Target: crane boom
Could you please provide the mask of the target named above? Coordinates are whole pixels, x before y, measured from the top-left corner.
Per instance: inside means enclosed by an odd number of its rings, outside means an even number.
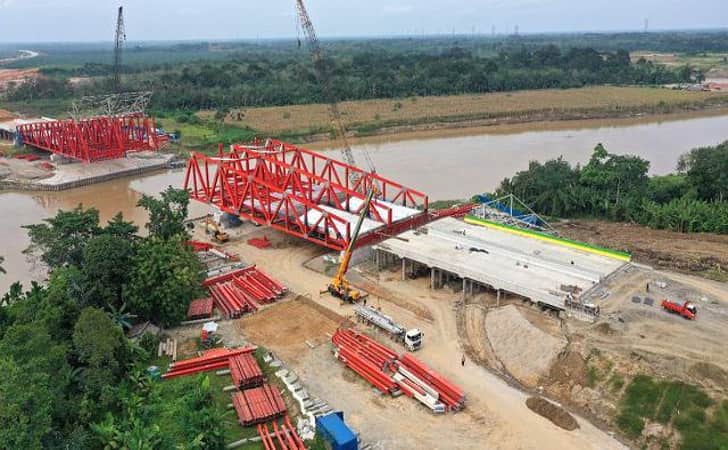
[[[372,188],[367,194],[366,198],[351,237],[348,245],[343,255],[336,275],[326,290],[334,296],[342,299],[348,302],[355,302],[362,298],[361,293],[350,288],[350,284],[346,277],[356,243],[358,238],[364,221],[368,214],[375,191]]]
[[[115,92],[117,93],[121,92],[121,74],[122,56],[123,46],[126,39],[125,29],[123,15],[123,8],[121,5],[118,9],[117,22],[115,36],[114,61],[113,74],[113,81]]]
[[[315,75],[321,86],[324,99],[327,103],[335,135],[341,142],[342,146],[341,150],[344,161],[348,164],[353,166],[357,165],[346,135],[346,130],[331,83],[331,79],[323,57],[321,45],[312,22],[305,6],[302,0],[296,0],[296,4],[299,20],[311,53]],[[364,155],[369,172],[376,172],[372,159],[368,152],[364,151]],[[353,184],[357,181],[355,173],[351,175]]]

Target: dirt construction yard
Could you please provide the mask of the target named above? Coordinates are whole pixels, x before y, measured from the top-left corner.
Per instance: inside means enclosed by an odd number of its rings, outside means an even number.
[[[330,336],[339,324],[346,324],[353,308],[318,292],[325,287],[330,277],[303,266],[309,261],[322,255],[324,251],[312,245],[288,238],[268,229],[245,226],[232,232],[232,240],[224,246],[226,250],[238,253],[244,261],[255,264],[287,285],[292,292],[286,299],[257,313],[236,321],[236,329],[244,339],[273,351],[296,371],[308,391],[344,412],[348,421],[367,442],[384,449],[438,448],[447,449],[609,449],[626,447],[610,434],[575,414],[579,428],[568,432],[525,406],[530,394],[509,383],[471,357],[458,330],[458,295],[447,289],[431,291],[425,279],[399,281],[394,274],[384,272],[378,277],[368,274],[365,265],[351,271],[358,280],[376,286],[377,295],[370,296],[369,304],[377,306],[406,326],[421,328],[425,335],[425,346],[416,356],[463,388],[468,398],[466,410],[458,413],[436,416],[407,397],[392,398],[383,396],[333,357]],[[247,239],[264,235],[273,242],[270,248],[258,249],[246,244]],[[393,342],[382,338],[382,342],[400,352]],[[468,354],[464,367],[459,363],[464,352]],[[389,296],[408,301],[389,301]]]

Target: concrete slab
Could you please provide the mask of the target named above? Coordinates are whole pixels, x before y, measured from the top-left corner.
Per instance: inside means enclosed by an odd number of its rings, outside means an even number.
[[[463,278],[520,295],[562,310],[567,293],[561,290],[561,286],[576,286],[585,292],[623,265],[622,261],[498,230],[473,225],[451,218],[446,218],[434,222],[423,228],[405,232],[400,237],[386,240],[374,248],[420,263],[428,267],[441,269]]]

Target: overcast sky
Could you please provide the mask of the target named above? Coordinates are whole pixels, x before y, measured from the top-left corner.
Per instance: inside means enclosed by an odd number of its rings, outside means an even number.
[[[517,24],[521,33],[576,31],[641,30],[647,17],[650,29],[728,28],[728,0],[703,0],[699,2],[683,0],[319,0],[305,0],[320,36],[361,36],[433,33],[490,33],[494,24],[498,33],[512,33]],[[129,40],[226,39],[292,37],[296,35],[294,0],[0,0],[0,42],[59,41],[109,41],[113,39],[116,7],[125,6],[126,29]]]

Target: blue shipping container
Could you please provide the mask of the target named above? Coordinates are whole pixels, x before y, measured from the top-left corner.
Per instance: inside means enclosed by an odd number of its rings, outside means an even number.
[[[344,421],[342,412],[335,412],[327,415],[318,417],[316,420],[317,429],[324,439],[331,443],[333,450],[358,450],[358,442],[357,437],[353,431],[348,427]]]

